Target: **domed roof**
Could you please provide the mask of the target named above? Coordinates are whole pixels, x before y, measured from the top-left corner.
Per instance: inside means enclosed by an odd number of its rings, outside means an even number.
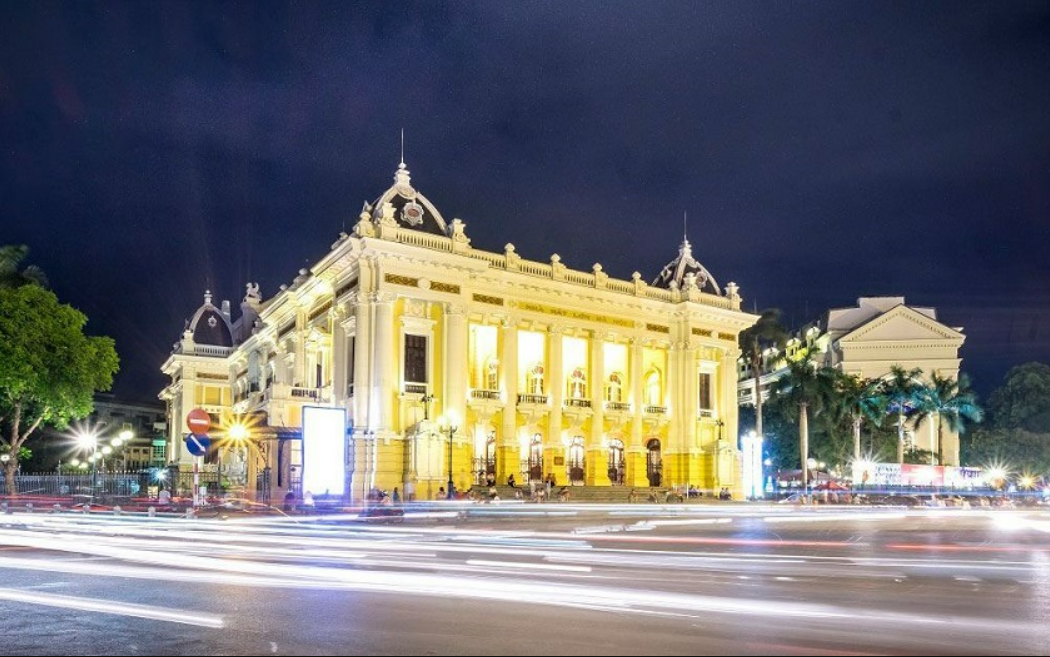
[[[206,345],[224,347],[234,347],[232,328],[227,318],[220,310],[211,303],[212,296],[210,291],[206,291],[204,304],[198,309],[190,323],[189,330],[192,334],[194,343],[201,345]]]
[[[370,206],[366,205],[366,210],[372,212],[373,221],[379,222],[383,216],[385,203],[392,205],[393,216],[399,227],[445,236],[449,236],[448,225],[432,203],[412,187],[409,172],[403,159],[394,176],[395,183]]]
[[[715,279],[707,269],[697,260],[693,257],[688,239],[683,238],[678,257],[663,268],[652,284],[654,287],[667,288],[674,286],[680,289],[684,287],[686,277],[690,274],[695,275],[696,286],[703,292],[707,292],[721,296],[721,291]]]

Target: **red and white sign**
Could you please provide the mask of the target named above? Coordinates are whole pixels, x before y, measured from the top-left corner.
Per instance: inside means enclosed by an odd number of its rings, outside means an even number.
[[[197,408],[190,411],[186,417],[186,422],[191,434],[203,435],[207,433],[211,426],[211,419],[209,414],[203,409]]]

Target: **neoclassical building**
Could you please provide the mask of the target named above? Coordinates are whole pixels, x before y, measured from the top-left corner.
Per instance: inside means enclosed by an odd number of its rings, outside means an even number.
[[[215,307],[207,294],[162,369],[172,380],[159,396],[167,402],[171,433],[169,460],[185,469],[192,463],[183,445],[187,410],[205,408],[221,428],[246,417],[252,421],[250,453],[229,442],[207,460],[220,463],[229,476],[266,486],[275,494],[298,490],[303,461],[302,409],[305,405],[345,408],[347,419],[347,494],[357,500],[375,485],[388,491],[397,486],[419,498],[433,498],[451,474],[460,491],[493,473],[501,484],[513,473],[519,483],[553,476],[559,485],[630,486],[693,484],[707,489],[736,488],[740,477],[737,443],[737,338],[757,317],[741,311],[741,298],[734,282],[722,287],[693,256],[689,242],[684,239],[675,258],[650,283],[638,272],[628,281],[609,277],[598,263],[589,271],[570,270],[555,254],[546,262],[526,260],[509,244],[499,253],[473,247],[461,220],[446,221],[436,207],[414,188],[402,162],[392,187],[364,207],[351,234],[341,234],[325,256],[268,300],[251,284],[235,320],[227,303]]]
[[[810,349],[817,354],[816,363],[867,379],[879,379],[889,375],[892,366],[898,365],[908,370],[919,367],[926,376],[935,373],[953,379],[958,379],[961,363],[959,352],[966,338],[961,328],[951,327],[940,322],[935,308],[907,305],[904,297],[860,297],[856,306],[832,309],[819,321],[805,326],[789,340],[784,351],[769,349],[764,358],[764,374],[759,381],[764,400],[768,395],[769,385],[787,372],[787,361]],[[907,435],[908,446],[937,453],[938,419],[917,428],[910,423]],[[748,365],[740,363],[739,397],[741,405],[754,403],[754,379]],[[944,465],[959,465],[959,434],[944,427]]]

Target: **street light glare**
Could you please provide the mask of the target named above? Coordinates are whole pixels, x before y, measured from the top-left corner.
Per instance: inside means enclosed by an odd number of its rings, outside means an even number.
[[[77,445],[83,449],[94,449],[97,445],[98,439],[97,434],[92,431],[84,431],[76,434],[75,438],[76,438]]]
[[[123,429],[119,434],[118,438],[123,442],[130,442],[134,436],[133,432],[129,429]]]
[[[229,427],[228,432],[227,431],[229,438],[240,441],[241,440],[245,440],[248,436],[248,429],[245,424],[238,422]]]
[[[107,445],[108,446],[104,446],[101,450],[102,454],[107,456],[113,453],[113,449],[112,447]]]

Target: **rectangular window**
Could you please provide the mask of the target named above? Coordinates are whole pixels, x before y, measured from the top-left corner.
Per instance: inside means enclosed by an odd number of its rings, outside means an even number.
[[[711,384],[711,374],[707,373],[700,373],[698,381],[698,400],[699,408],[705,410],[711,410],[713,407]]]
[[[423,336],[405,334],[405,340],[404,363],[405,381],[415,383],[428,383],[427,368],[427,338]]]

